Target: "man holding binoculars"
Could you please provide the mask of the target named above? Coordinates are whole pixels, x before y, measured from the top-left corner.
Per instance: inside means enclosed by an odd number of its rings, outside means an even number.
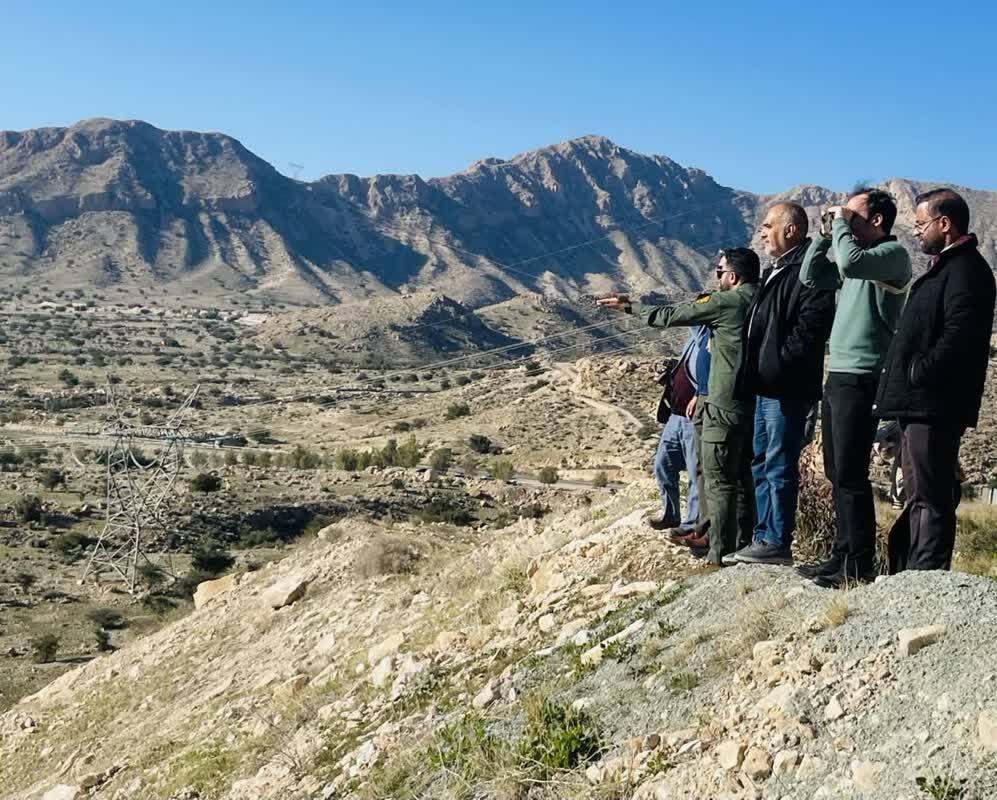
[[[871,452],[878,423],[873,414],[879,377],[904,305],[912,272],[909,254],[890,233],[898,212],[891,195],[878,189],[858,189],[843,206],[835,206],[822,216],[821,235],[810,245],[801,268],[800,281],[810,288],[839,290],[839,297],[830,339],[830,367],[823,398],[821,422],[825,473],[834,486],[836,533],[832,557],[815,567],[799,567],[799,572],[823,587],[839,587],[847,581],[871,581],[875,576],[876,521],[873,494],[869,474]]]

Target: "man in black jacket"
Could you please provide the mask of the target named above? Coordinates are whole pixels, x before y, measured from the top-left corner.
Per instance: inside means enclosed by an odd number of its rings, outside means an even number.
[[[923,252],[933,256],[930,268],[911,287],[910,294],[881,373],[874,412],[878,417],[899,420],[903,431],[902,451],[905,492],[909,510],[910,548],[906,566],[912,569],[950,569],[955,537],[956,480],[959,445],[965,429],[977,425],[987,367],[997,290],[991,268],[979,253],[976,236],[968,233],[970,217],[966,201],[953,190],[937,189],[916,197],[915,231]]]
[[[808,414],[822,393],[824,352],[834,316],[834,292],[804,286],[798,277],[809,243],[807,214],[801,205],[782,201],[769,208],[761,227],[761,237],[772,260],[770,267],[763,275],[743,332],[743,357],[736,384],[741,397],[755,397],[755,409],[752,468],[758,516],[752,543],[727,557],[727,563],[793,564],[791,550],[799,491],[799,463]]]

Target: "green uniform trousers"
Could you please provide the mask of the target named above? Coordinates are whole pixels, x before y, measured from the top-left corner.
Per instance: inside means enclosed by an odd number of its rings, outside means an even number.
[[[753,423],[753,415],[747,412],[732,413],[709,403],[708,398],[703,412],[702,451],[702,463],[711,522],[709,537],[710,543],[708,562],[719,565],[722,557],[751,542],[755,523],[754,491],[751,470]]]
[[[702,436],[704,415],[706,400],[705,396],[699,396],[697,402],[693,417],[693,437],[697,463],[695,478],[697,487],[698,505],[698,517],[695,529],[701,535],[708,532],[710,525],[710,509],[703,468]],[[690,482],[694,477],[690,476]]]

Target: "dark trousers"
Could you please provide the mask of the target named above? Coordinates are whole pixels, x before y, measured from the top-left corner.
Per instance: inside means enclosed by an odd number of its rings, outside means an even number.
[[[844,569],[846,575],[852,577],[867,576],[874,571],[876,536],[876,524],[873,492],[869,474],[871,455],[878,421],[871,415],[878,384],[878,374],[856,374],[832,372],[827,379],[822,406],[822,442],[825,474],[833,486],[834,493],[836,532],[832,558]]]
[[[957,467],[959,447],[965,428],[928,421],[901,421],[903,432],[902,452],[905,493],[909,507],[910,547],[907,564],[908,569],[933,570],[950,568],[956,533],[956,510],[959,494],[957,490]]]
[[[697,399],[696,407],[693,417],[693,437],[696,460],[695,480],[697,489],[698,505],[698,519],[695,526],[695,531],[701,535],[706,533],[710,527],[710,517],[709,502],[705,482],[705,477],[702,465],[702,449],[703,413],[707,400],[705,396],[700,395]]]
[[[720,565],[722,556],[731,553],[750,542],[755,519],[754,495],[751,483],[751,451],[752,417],[750,411],[735,413],[717,407],[707,401],[704,410],[702,439],[702,462],[711,517],[708,561]]]

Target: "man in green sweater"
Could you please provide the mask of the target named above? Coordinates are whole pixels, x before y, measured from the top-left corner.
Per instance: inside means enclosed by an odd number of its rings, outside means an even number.
[[[877,422],[872,413],[881,369],[903,307],[912,272],[909,254],[890,233],[898,212],[891,195],[881,190],[864,188],[853,193],[844,205],[829,209],[833,217],[828,231],[826,223],[806,253],[799,280],[808,287],[840,290],[830,341],[830,366],[823,399],[821,424],[825,473],[834,487],[836,534],[831,557],[819,565],[799,568],[799,572],[823,587],[838,587],[849,581],[871,581],[875,576],[876,519],[869,469]]]
[[[756,253],[748,248],[729,248],[722,251],[716,270],[720,291],[701,295],[694,301],[661,306],[632,303],[626,295],[613,295],[599,300],[599,306],[631,314],[651,327],[706,326],[711,330],[710,346],[711,362],[707,394],[703,411],[702,464],[711,523],[707,561],[719,568],[723,556],[750,542],[755,523],[754,496],[750,466],[753,425],[753,401],[740,399],[735,392],[735,380],[742,355],[742,331],[760,276],[760,262]]]

